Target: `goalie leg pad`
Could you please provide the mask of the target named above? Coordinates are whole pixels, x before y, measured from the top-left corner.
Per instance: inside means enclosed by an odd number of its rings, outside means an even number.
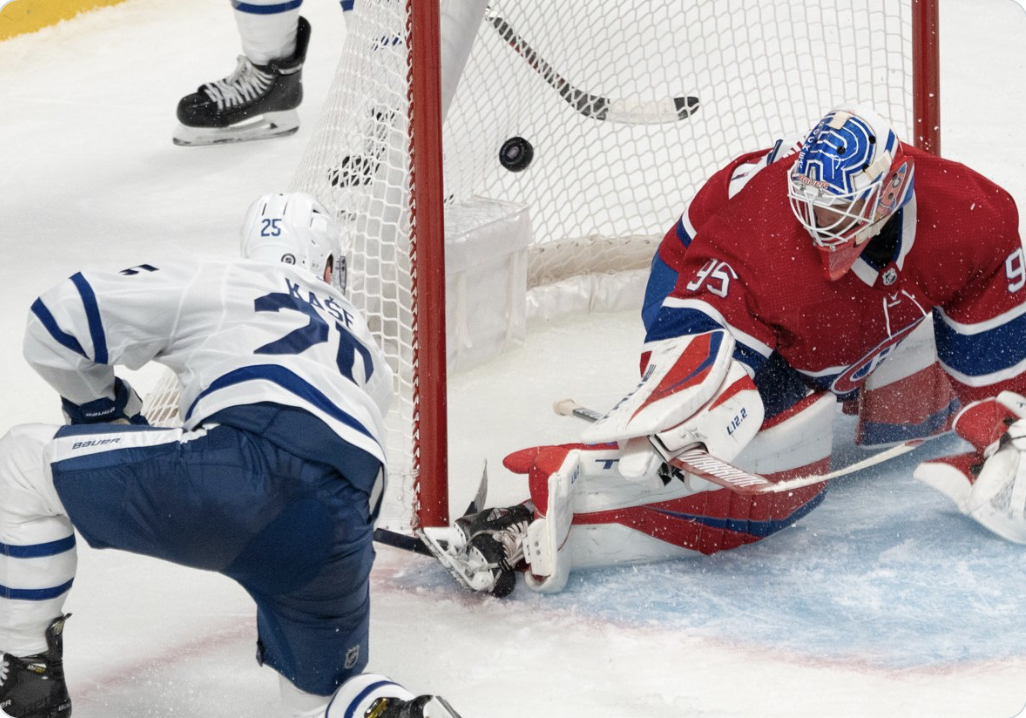
[[[528,474],[532,500],[545,514],[530,525],[524,554],[529,557],[528,587],[543,591],[561,590],[571,569],[676,558],[690,554],[709,554],[761,540],[794,523],[821,502],[826,485],[809,486],[786,493],[743,496],[693,477],[654,478],[642,483],[626,482],[617,470],[618,451],[615,444],[592,446],[579,444],[526,449],[507,456],[503,464],[514,473]],[[786,478],[823,470],[829,457],[829,433],[812,432],[816,439],[813,447],[782,457],[779,442],[770,442],[779,449],[766,458],[777,471],[768,478]],[[821,426],[823,411],[832,412],[833,399],[819,397],[802,404],[802,410],[783,418],[775,438],[795,443],[794,432],[809,431],[809,421]]]
[[[580,451],[569,451],[559,469],[547,477],[545,513],[529,525],[524,546],[525,559],[528,565],[526,580],[528,586],[536,591],[550,593],[561,591],[566,586],[572,563],[570,551],[566,550],[574,515],[573,498],[574,487],[580,476]]]

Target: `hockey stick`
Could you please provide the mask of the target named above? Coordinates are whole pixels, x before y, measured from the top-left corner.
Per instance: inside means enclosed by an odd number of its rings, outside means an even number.
[[[771,493],[782,493],[817,484],[854,473],[910,452],[924,443],[925,438],[908,441],[872,455],[861,461],[825,474],[813,475],[777,482],[773,482],[760,475],[748,472],[698,449],[691,449],[666,462],[672,466],[684,472],[744,495],[753,495]],[[603,416],[595,411],[582,406],[570,398],[554,403],[553,409],[557,414],[577,417],[593,423]]]
[[[489,8],[484,17],[519,56],[524,58],[533,70],[561,95],[563,99],[581,115],[596,120],[635,125],[671,123],[688,118],[698,110],[700,103],[699,98],[694,96],[673,97],[658,101],[630,100],[613,99],[588,93],[574,86],[564,78],[522,38],[504,18]]]

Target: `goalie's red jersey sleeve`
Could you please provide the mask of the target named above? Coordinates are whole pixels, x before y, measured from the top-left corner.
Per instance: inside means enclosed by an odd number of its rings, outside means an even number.
[[[948,211],[942,215],[947,225],[944,234],[950,241],[932,241],[923,249],[931,255],[930,272],[923,274],[937,287],[942,298],[934,310],[938,358],[963,403],[995,395],[1004,389],[1026,394],[1026,263],[1018,230],[1019,220],[1015,202],[1007,192],[985,178],[956,164],[963,173],[947,173],[944,179],[951,185],[948,191]],[[933,240],[933,234],[923,231],[923,238]]]

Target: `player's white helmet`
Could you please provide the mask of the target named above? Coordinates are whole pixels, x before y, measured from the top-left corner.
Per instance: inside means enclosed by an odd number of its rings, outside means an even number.
[[[323,278],[326,266],[332,266],[331,284],[344,293],[346,287],[347,269],[338,227],[325,207],[312,196],[299,192],[283,194],[270,194],[262,196],[249,207],[242,229],[241,253],[243,257],[256,260],[297,265],[305,268],[319,278]]]
[[[825,272],[830,279],[837,279],[849,270],[873,236],[879,233],[888,219],[913,196],[914,159],[903,152],[901,144],[890,124],[872,109],[858,105],[842,105],[830,111],[809,133],[790,172],[788,192],[792,210],[821,252]]]

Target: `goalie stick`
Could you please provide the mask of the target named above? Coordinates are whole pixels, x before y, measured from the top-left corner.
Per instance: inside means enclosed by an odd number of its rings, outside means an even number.
[[[696,112],[700,105],[699,98],[694,96],[681,96],[652,101],[632,99],[614,99],[589,93],[576,87],[563,77],[518,34],[507,20],[489,8],[486,13],[485,18],[514,51],[524,59],[575,111],[588,118],[615,123],[637,125],[670,123],[686,119]]]
[[[743,495],[753,495],[771,493],[782,493],[817,484],[854,473],[910,452],[924,443],[927,439],[915,439],[889,448],[843,468],[827,473],[774,482],[758,474],[751,473],[719,459],[700,449],[690,449],[666,462],[674,468]],[[577,417],[593,423],[603,416],[598,412],[580,405],[570,398],[555,403],[553,409],[557,414]]]

